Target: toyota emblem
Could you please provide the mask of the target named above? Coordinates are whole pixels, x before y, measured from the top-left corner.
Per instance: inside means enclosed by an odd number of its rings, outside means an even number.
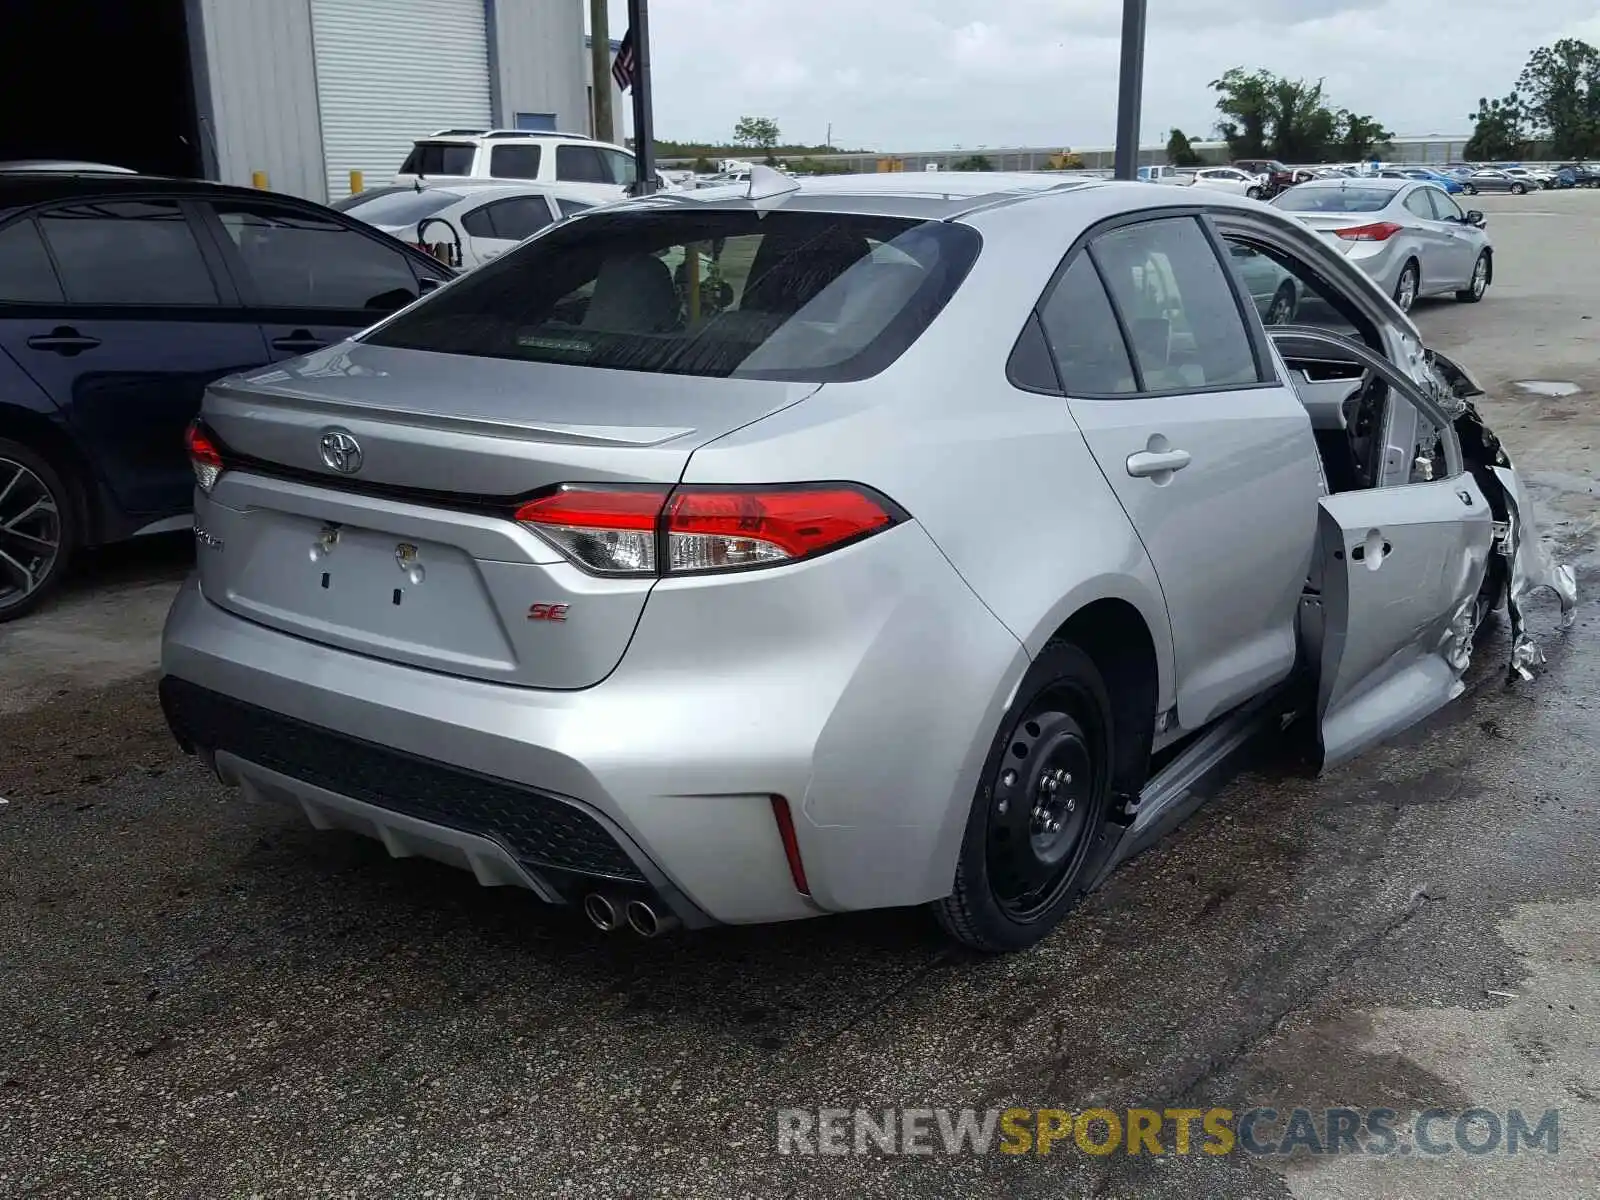
[[[320,456],[325,465],[332,470],[346,474],[352,474],[360,470],[363,462],[363,452],[359,443],[349,432],[341,429],[330,429],[323,434],[320,441]]]

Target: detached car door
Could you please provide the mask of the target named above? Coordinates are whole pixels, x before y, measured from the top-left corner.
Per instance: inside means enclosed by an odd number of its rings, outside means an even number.
[[[0,344],[63,412],[96,473],[123,512],[137,524],[181,515],[190,507],[193,484],[183,442],[184,429],[197,412],[205,386],[221,376],[264,364],[268,357],[255,323],[241,310],[228,279],[197,234],[188,202],[172,196],[88,199],[46,208],[6,226],[11,237],[47,247],[59,284],[24,303],[0,305]]]
[[[296,357],[344,339],[419,298],[422,278],[448,279],[451,272],[419,255],[412,256],[392,238],[329,212],[268,199],[217,199],[207,201],[205,208],[212,233],[274,361]]]
[[[1071,253],[1038,311],[1075,421],[1152,561],[1166,599],[1174,643],[1179,723],[1191,729],[1286,678],[1296,665],[1296,615],[1316,534],[1320,482],[1315,442],[1305,410],[1274,370],[1271,352],[1245,297],[1237,293],[1207,226],[1195,215],[1168,216],[1164,210],[1101,232]]]
[[[1317,715],[1325,767],[1341,762],[1431,713],[1461,692],[1494,533],[1492,508],[1464,463],[1450,416],[1414,380],[1366,346],[1326,329],[1282,325],[1267,332],[1284,357],[1347,361],[1387,385],[1389,393],[1382,434],[1383,485],[1325,495],[1318,504],[1318,542],[1302,621],[1317,679]]]

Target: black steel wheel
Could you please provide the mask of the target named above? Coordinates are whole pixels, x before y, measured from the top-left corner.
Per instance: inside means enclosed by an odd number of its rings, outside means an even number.
[[[71,497],[56,469],[29,447],[0,438],[0,623],[18,618],[41,603],[59,583],[75,542],[75,521]]]
[[[971,947],[991,952],[1021,949],[1038,941],[1057,925],[1092,878],[1110,809],[1114,738],[1111,706],[1104,682],[1090,657],[1071,643],[1051,643],[1032,665],[992,744],[970,813],[952,894],[934,906],[940,922],[953,937]]]

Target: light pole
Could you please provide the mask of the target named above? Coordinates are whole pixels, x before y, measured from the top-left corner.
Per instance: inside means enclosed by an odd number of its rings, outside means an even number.
[[[1123,13],[1114,175],[1119,180],[1135,180],[1137,171],[1141,114],[1146,14],[1146,0],[1123,0]]]
[[[638,189],[641,194],[649,194],[656,190],[651,79],[651,63],[647,0],[629,0],[628,9],[635,51],[633,95],[634,145],[638,176]]]

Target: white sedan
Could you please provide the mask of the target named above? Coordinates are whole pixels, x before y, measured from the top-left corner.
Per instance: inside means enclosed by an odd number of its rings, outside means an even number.
[[[494,258],[554,222],[595,206],[593,198],[557,185],[520,183],[486,184],[454,182],[449,185],[381,192],[365,203],[358,201],[344,207],[347,213],[436,256],[449,265],[466,271]]]
[[[1193,182],[1194,186],[1214,189],[1258,199],[1264,194],[1264,185],[1261,177],[1233,167],[1213,167],[1196,170]]]

